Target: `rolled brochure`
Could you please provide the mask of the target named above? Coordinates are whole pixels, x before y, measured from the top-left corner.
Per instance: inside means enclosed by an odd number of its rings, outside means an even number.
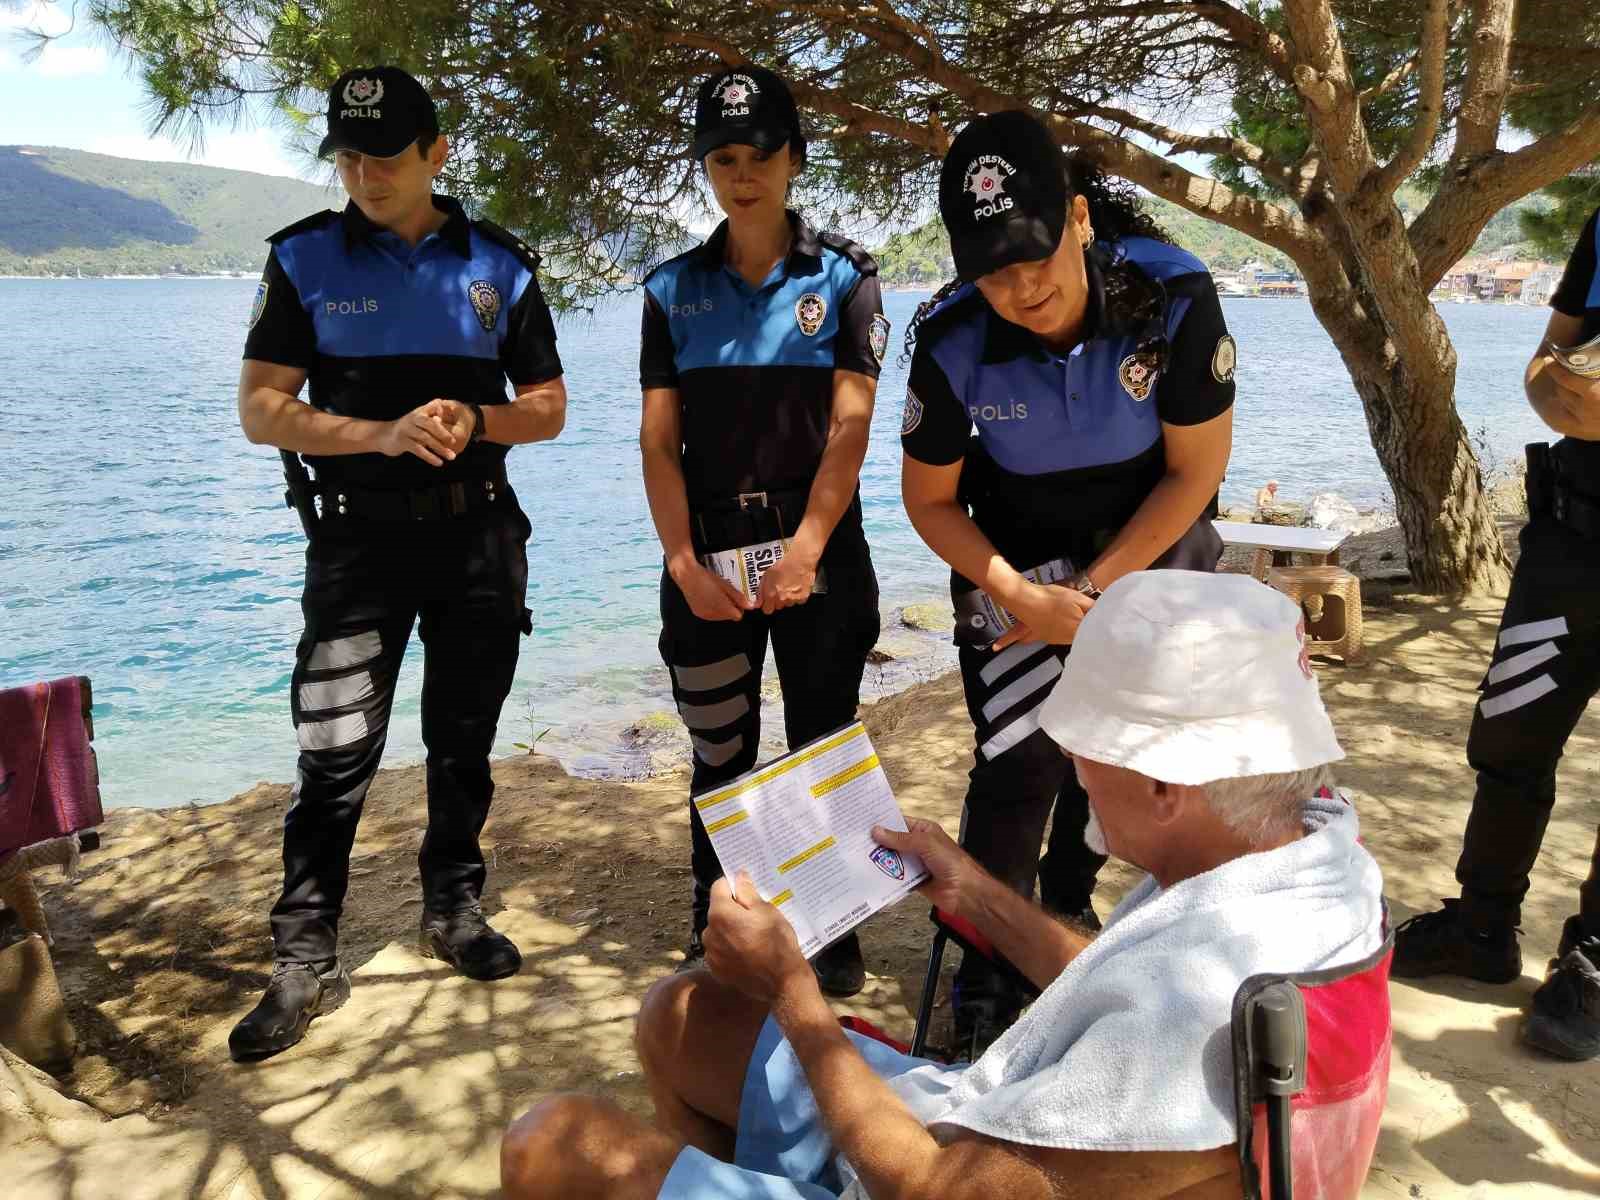
[[[701,556],[702,563],[751,600],[759,595],[761,577],[783,557],[788,545],[787,540],[781,539],[728,550],[707,553]],[[811,594],[821,594],[827,591],[823,569],[819,565],[814,578]]]

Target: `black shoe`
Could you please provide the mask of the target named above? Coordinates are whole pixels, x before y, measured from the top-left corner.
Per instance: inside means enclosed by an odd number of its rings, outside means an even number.
[[[855,995],[864,987],[865,971],[857,933],[853,932],[820,950],[811,958],[811,964],[823,993],[838,998],[845,998]]]
[[[1008,1029],[1017,1021],[1029,1001],[1028,997],[1001,979],[986,980],[983,985],[963,987],[959,976],[953,985],[952,1001],[955,1043],[952,1056],[954,1062],[974,1062]]]
[[[254,1061],[275,1055],[301,1041],[313,1018],[338,1009],[350,997],[351,981],[338,959],[325,964],[277,962],[264,994],[257,1006],[234,1027],[229,1036],[230,1055],[234,1061]]]
[[[516,974],[520,970],[522,958],[512,941],[488,925],[479,906],[470,905],[446,914],[424,911],[419,936],[419,948],[424,955],[447,962],[469,978],[482,981],[496,980]]]
[[[1600,1057],[1600,937],[1585,934],[1579,917],[1570,917],[1565,924],[1557,958],[1552,960],[1547,978],[1534,995],[1522,1030],[1524,1041],[1550,1054],[1573,1061],[1584,1061]]]
[[[684,959],[674,967],[674,974],[683,973],[695,969],[703,964],[705,956],[705,950],[702,939],[702,931],[697,929],[692,932],[691,937],[686,947]]]
[[[1474,929],[1464,919],[1458,899],[1445,899],[1441,910],[1412,917],[1397,927],[1391,975],[1401,978],[1418,978],[1440,974],[1456,975],[1493,984],[1508,983],[1521,975],[1522,959],[1515,928],[1509,927]]]

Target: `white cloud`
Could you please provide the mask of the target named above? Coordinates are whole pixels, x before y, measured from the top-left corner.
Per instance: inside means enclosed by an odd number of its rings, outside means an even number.
[[[52,36],[58,36],[73,28],[74,22],[73,15],[69,7],[64,5],[33,0],[33,2],[14,8],[9,7],[0,9],[0,29],[22,32],[40,31]]]

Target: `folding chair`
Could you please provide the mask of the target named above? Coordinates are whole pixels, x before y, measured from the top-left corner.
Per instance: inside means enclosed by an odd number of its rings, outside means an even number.
[[[965,919],[935,907],[930,912],[930,921],[937,927],[929,956],[910,1053],[917,1056],[924,1054],[946,944],[953,940],[967,953],[977,953],[995,965],[1000,972],[1030,997],[1036,997],[1039,989],[1013,965],[996,951],[992,943]]]
[[[1387,1091],[1392,1036],[1388,984],[1394,939],[1385,919],[1386,939],[1377,953],[1359,962],[1320,972],[1292,975],[1258,975],[1245,980],[1236,993],[1231,1024],[1235,1069],[1235,1099],[1241,1181],[1246,1200],[1344,1200],[1357,1200],[1374,1152]]]

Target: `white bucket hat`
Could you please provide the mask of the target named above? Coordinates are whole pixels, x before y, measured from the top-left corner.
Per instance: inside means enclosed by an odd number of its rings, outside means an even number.
[[[1300,609],[1285,596],[1246,575],[1161,570],[1132,573],[1106,589],[1083,620],[1059,680],[1041,709],[1041,727],[1065,750],[1096,761],[1121,766],[1163,782],[1196,785],[1222,779],[1302,770],[1343,758],[1307,658]]]

